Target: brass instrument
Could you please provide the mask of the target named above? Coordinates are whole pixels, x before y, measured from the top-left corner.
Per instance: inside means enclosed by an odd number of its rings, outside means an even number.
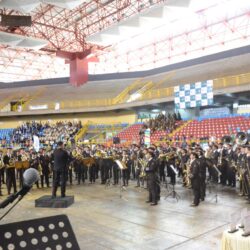
[[[165,160],[168,161],[174,159],[176,157],[176,153],[172,151],[171,152],[165,153],[163,155],[163,153],[158,156],[160,157],[157,157],[161,160]]]
[[[138,158],[138,160],[141,166],[141,171],[139,176],[140,178],[144,178],[146,175],[146,171],[145,170],[147,165],[147,161],[141,158]]]
[[[1,157],[0,162],[0,170],[5,167],[4,162],[3,164],[3,159]]]
[[[95,159],[92,157],[85,157],[87,158],[82,158],[82,163],[83,161],[84,166],[90,167],[94,165],[95,163]]]
[[[124,170],[127,169],[126,163],[122,161],[118,160],[115,160],[115,161],[120,169],[120,170]]]
[[[18,169],[26,169],[30,167],[29,156],[28,157],[27,153],[25,153],[21,155],[21,161],[16,161],[15,164],[15,168]]]
[[[233,140],[231,136],[226,136],[228,135],[224,136],[221,138],[221,140],[224,145],[230,144],[234,141]]]
[[[187,187],[189,188],[191,185],[190,173],[191,171],[191,161],[189,158],[185,165],[185,169],[183,171],[184,176],[183,179],[183,184]]]
[[[123,170],[129,168],[127,167],[128,157],[126,156],[127,155],[123,156],[121,162],[123,166]]]
[[[74,152],[73,150],[72,155],[76,160],[80,162],[85,166],[90,167],[94,164],[95,164],[95,159],[92,157],[85,157],[85,158],[79,153],[75,151]]]
[[[237,145],[241,145],[241,146],[246,144],[247,143],[249,139],[248,140],[248,135],[246,133],[242,132],[238,132],[236,136],[236,141]]]
[[[39,173],[39,175],[43,175],[42,170],[42,166],[40,162],[39,161],[38,168],[39,169],[37,169]]]

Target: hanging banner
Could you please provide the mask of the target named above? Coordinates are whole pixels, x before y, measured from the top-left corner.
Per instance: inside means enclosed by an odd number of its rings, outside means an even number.
[[[144,144],[148,147],[150,147],[150,129],[146,129],[144,135]]]

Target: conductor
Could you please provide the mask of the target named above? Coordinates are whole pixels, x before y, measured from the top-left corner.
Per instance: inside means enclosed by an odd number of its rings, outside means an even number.
[[[53,178],[52,197],[53,198],[57,197],[56,196],[57,189],[60,184],[61,187],[61,197],[65,197],[66,186],[67,174],[67,166],[68,158],[69,158],[68,154],[64,149],[64,147],[63,142],[59,141],[57,145],[58,145],[53,154],[54,160]]]

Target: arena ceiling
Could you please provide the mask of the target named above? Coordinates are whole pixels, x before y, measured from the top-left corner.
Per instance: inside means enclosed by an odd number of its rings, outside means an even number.
[[[144,70],[154,68],[238,47],[250,44],[250,2],[246,0],[138,0],[97,0],[93,1],[87,0],[0,0],[0,6],[1,14],[16,15],[32,15],[32,27],[6,27],[0,26],[0,81],[5,82],[64,77],[69,75],[69,68],[63,59],[55,57],[58,50],[76,52],[92,49],[92,53],[98,56],[99,62],[90,65],[90,74]]]

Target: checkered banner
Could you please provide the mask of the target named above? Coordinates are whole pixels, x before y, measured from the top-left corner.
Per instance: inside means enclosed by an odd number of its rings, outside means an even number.
[[[175,104],[175,108],[178,109],[182,109],[195,107],[211,105],[213,104],[213,82],[212,80],[208,80],[206,81],[189,84],[182,85],[174,87]]]

